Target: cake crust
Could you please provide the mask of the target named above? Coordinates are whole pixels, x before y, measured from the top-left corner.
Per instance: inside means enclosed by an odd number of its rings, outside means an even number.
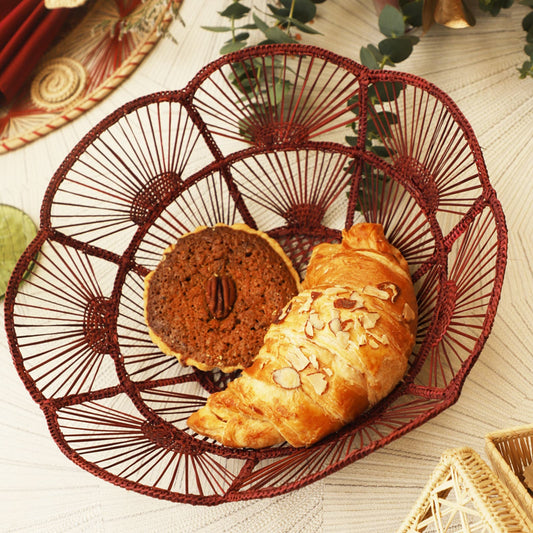
[[[158,266],[145,277],[144,313],[151,338],[165,354],[175,356],[185,365],[190,365],[205,371],[217,368],[224,372],[230,372],[250,366],[262,343],[268,327],[285,305],[299,290],[299,277],[280,245],[266,234],[242,224],[228,225],[218,224],[211,227],[202,226],[180,238],[177,242],[166,249]]]

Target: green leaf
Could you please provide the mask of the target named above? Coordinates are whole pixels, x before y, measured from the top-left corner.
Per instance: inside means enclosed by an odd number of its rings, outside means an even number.
[[[271,4],[267,4],[268,9],[269,8],[273,15],[280,17],[286,17],[288,16],[290,12],[288,9],[284,8],[280,8],[275,6]]]
[[[370,149],[370,151],[371,151],[380,157],[385,158],[389,156],[389,151],[386,147],[379,145],[372,145]]]
[[[400,7],[403,14],[408,24],[414,27],[418,27],[422,26],[422,14],[423,0],[415,0],[404,2],[400,1]]]
[[[358,137],[352,136],[345,136],[345,139],[348,145],[354,147],[352,146],[356,146],[358,141]]]
[[[533,0],[520,0],[518,3],[522,5],[528,6],[532,8],[533,8]]]
[[[391,137],[391,126],[398,123],[397,117],[394,113],[387,111],[381,111],[377,112],[373,111],[373,113],[369,116],[367,124],[367,136],[371,139],[380,139],[383,137]]]
[[[293,7],[292,17],[303,23],[311,21],[316,15],[316,7],[314,3],[310,0],[294,0],[294,9]],[[281,0],[281,4],[288,10],[287,15],[291,14],[290,13],[291,5],[293,0]]]
[[[293,18],[290,18],[289,20],[293,26],[306,33],[311,34],[319,34],[321,33],[310,26],[301,22],[300,21]]]
[[[386,4],[382,10],[379,17],[379,30],[385,35],[389,37],[394,37],[403,35],[405,32],[405,24],[403,15],[400,11],[389,4]]]
[[[356,94],[348,99],[347,104],[347,105],[350,109],[350,111],[357,115],[359,114],[360,108],[359,101],[360,103],[360,97],[359,93],[356,93]]]
[[[369,68],[374,69],[378,69],[380,66],[380,60],[376,56],[370,45],[367,47],[362,47],[360,50],[360,60],[363,65]],[[380,55],[381,58],[381,54]]]
[[[262,33],[266,34],[267,31],[269,27],[268,24],[267,24],[254,13],[253,18],[254,22],[257,27]]]
[[[201,26],[201,28],[208,31],[217,32],[228,32],[232,31],[232,28],[231,27],[221,26]]]
[[[533,77],[533,61],[525,61],[522,65],[520,69],[518,69],[520,74],[520,79],[523,79],[529,76]]]
[[[284,92],[289,91],[292,84],[288,80],[276,79],[273,86],[269,86],[267,90],[268,99],[272,103],[277,103],[281,102]]]
[[[529,56],[533,58],[533,43],[528,43],[530,44],[526,44],[524,48],[524,52]]]
[[[273,14],[272,16],[278,21],[278,25],[279,27],[284,29],[288,27],[290,23],[291,19],[287,15]]]
[[[387,102],[394,101],[403,89],[404,87],[401,82],[377,82],[374,84],[369,86],[368,91],[368,95],[371,101],[375,103],[380,102]]]
[[[4,295],[11,275],[21,255],[37,233],[37,227],[30,217],[24,212],[17,208],[6,204],[0,204],[0,300]],[[29,272],[26,272],[26,277]]]
[[[235,35],[234,40],[240,42],[245,41],[249,38],[250,34],[247,32],[243,32]]]
[[[230,4],[227,8],[218,13],[222,16],[227,18],[238,19],[243,18],[250,10],[250,8],[241,4],[237,2],[233,2],[235,3]]]
[[[529,32],[532,28],[533,30],[533,11],[527,15],[523,18],[522,23],[522,27],[524,31]]]
[[[382,40],[379,44],[379,50],[384,56],[388,56],[395,64],[408,58],[413,49],[413,45],[410,39],[402,37],[397,38],[390,38]]]
[[[268,39],[276,43],[292,43],[297,42],[288,35],[284,31],[277,27],[269,27],[265,33]]]
[[[221,47],[220,52],[222,55],[237,51],[245,47],[247,45],[243,42],[239,42],[229,41]]]
[[[413,46],[419,43],[420,39],[420,38],[414,35],[409,34],[405,34],[402,38],[410,40]]]

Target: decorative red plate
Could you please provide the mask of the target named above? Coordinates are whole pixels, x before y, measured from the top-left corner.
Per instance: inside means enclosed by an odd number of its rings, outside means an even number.
[[[17,370],[34,400],[41,406],[55,442],[72,461],[107,481],[155,497],[197,505],[279,495],[313,482],[361,458],[429,420],[454,403],[489,334],[497,308],[506,262],[507,233],[502,209],[489,182],[480,147],[468,122],[447,95],[419,77],[390,71],[371,71],[348,59],[318,48],[296,45],[275,45],[244,50],[221,58],[202,69],[184,90],[147,95],[119,108],[88,133],[69,154],[52,179],[43,201],[40,231],[15,268],[5,300],[7,334]],[[150,340],[143,318],[143,277],[157,264],[163,249],[185,232],[203,224],[244,222],[267,232],[279,241],[303,275],[311,248],[318,242],[339,240],[341,228],[363,220],[382,223],[390,240],[401,249],[411,267],[420,309],[418,336],[407,376],[391,395],[346,428],[305,450],[283,446],[259,451],[230,449],[192,433],[186,426],[187,416],[205,402],[209,393],[226,385],[224,376],[183,367],[173,358],[163,355]],[[30,278],[19,284],[31,265]]]

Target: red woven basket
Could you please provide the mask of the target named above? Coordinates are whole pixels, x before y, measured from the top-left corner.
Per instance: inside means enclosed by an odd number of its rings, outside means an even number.
[[[25,386],[43,410],[54,441],[72,461],[104,480],[154,497],[200,505],[277,495],[311,483],[391,442],[454,404],[490,332],[499,299],[506,261],[507,234],[502,209],[490,184],[480,148],[469,124],[448,96],[428,82],[411,75],[387,71],[371,71],[350,60],[318,48],[295,45],[272,45],[243,50],[223,57],[203,68],[184,90],[151,94],[126,104],[104,119],[79,142],[56,172],[44,196],[39,234],[23,255],[12,276],[5,299],[6,329],[15,364]],[[150,340],[143,318],[143,278],[158,262],[165,247],[198,225],[242,222],[265,231],[278,240],[303,276],[311,248],[319,242],[340,240],[340,229],[362,220],[382,223],[389,239],[408,259],[417,292],[420,314],[417,340],[407,375],[394,392],[350,426],[308,448],[276,447],[258,451],[228,448],[193,433],[185,423],[189,415],[204,403],[209,393],[225,386],[227,376],[182,367],[175,359],[162,354]],[[30,267],[30,278],[20,283]]]

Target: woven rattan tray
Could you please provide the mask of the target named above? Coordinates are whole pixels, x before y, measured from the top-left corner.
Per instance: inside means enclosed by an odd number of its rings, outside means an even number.
[[[39,234],[17,264],[5,300],[6,329],[16,368],[34,400],[41,406],[55,442],[72,461],[105,480],[155,497],[201,505],[277,495],[313,482],[361,458],[429,420],[454,403],[491,330],[501,290],[506,260],[507,233],[502,209],[489,182],[482,154],[472,129],[452,100],[435,86],[415,76],[395,72],[371,71],[351,60],[318,48],[295,45],[274,45],[243,50],[206,65],[184,90],[149,95],[128,103],[103,120],[80,141],[53,176],[43,202]],[[213,392],[226,384],[225,376],[187,369],[160,353],[150,340],[143,318],[142,279],[155,266],[167,245],[200,224],[243,222],[267,232],[281,244],[303,277],[311,248],[321,241],[339,241],[341,229],[361,220],[379,222],[410,264],[419,304],[419,328],[407,375],[393,393],[354,423],[306,450],[283,446],[259,451],[229,449],[192,433],[184,421]],[[30,279],[18,286],[32,261],[34,265]]]
[[[523,473],[525,468],[533,463],[533,424],[502,430],[488,434],[485,438],[485,449],[494,470],[500,479],[513,495],[533,522],[533,493],[525,486]]]
[[[533,524],[507,489],[476,452],[468,447],[449,450],[444,453],[418,500],[397,533],[438,532],[450,532],[523,533],[533,531]]]
[[[181,4],[181,0],[133,0],[126,2],[118,0],[96,0],[89,5],[89,9],[82,11],[83,16],[73,27],[68,29],[58,42],[46,53],[16,100],[8,106],[0,106],[0,155],[24,146],[67,124],[103,100],[131,74],[150,52],[172,20],[172,9],[177,10]]]

